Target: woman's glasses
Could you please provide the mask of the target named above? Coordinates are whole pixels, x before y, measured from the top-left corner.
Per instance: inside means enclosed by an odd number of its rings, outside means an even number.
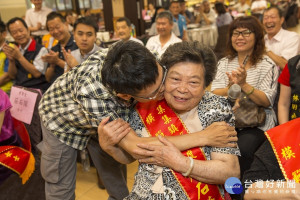
[[[253,31],[248,30],[242,31],[235,31],[237,30],[233,31],[232,36],[233,37],[239,37],[241,35],[244,37],[249,37],[252,32]]]

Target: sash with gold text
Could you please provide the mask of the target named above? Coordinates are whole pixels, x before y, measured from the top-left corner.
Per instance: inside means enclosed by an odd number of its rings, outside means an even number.
[[[141,103],[137,104],[136,108],[148,132],[151,136],[156,137],[160,135],[163,136],[174,136],[186,134],[189,134],[189,132],[179,117],[175,113],[167,104],[165,100],[162,100],[157,102]],[[213,185],[200,182],[192,178],[188,177],[184,177],[182,174],[172,170],[173,173],[188,197],[192,200],[197,200],[201,199],[210,200],[220,200],[224,199],[220,193],[219,189],[217,185]],[[191,148],[193,149],[186,150],[182,152],[183,155],[191,157],[197,160],[206,160],[205,156],[201,149],[202,148]]]
[[[271,145],[276,157],[279,164],[281,170],[286,180],[295,180],[296,183],[300,183],[300,125],[300,118],[298,118],[281,125],[280,125],[269,130],[265,133]]]
[[[27,131],[23,123],[13,118],[13,122],[15,131],[17,132],[21,139],[24,148],[16,146],[0,146],[0,165],[2,165],[10,169],[18,174],[22,180],[23,185],[27,181],[33,172],[35,168],[35,159],[32,153],[31,152],[31,145],[29,136]]]

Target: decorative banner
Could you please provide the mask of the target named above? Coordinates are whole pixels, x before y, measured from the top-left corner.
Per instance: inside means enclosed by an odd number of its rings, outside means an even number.
[[[10,110],[12,116],[17,119],[25,123],[30,125],[31,123],[37,97],[38,94],[26,90],[22,88],[12,86],[10,96],[10,101],[12,105],[12,107]]]
[[[278,162],[281,170],[286,180],[295,180],[296,183],[300,183],[300,162],[299,158],[300,154],[300,118],[298,118],[273,128],[269,130],[265,133],[271,145]]]

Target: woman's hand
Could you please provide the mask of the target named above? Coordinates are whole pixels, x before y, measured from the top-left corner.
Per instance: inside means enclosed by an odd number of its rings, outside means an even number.
[[[147,156],[147,158],[141,159],[139,159],[139,162],[158,165],[164,167],[169,167],[176,171],[183,172],[186,170],[186,162],[188,162],[188,159],[175,147],[176,146],[164,137],[160,136],[158,136],[159,141],[163,144],[163,146],[146,144],[137,144],[137,146],[141,149],[137,149],[136,148],[135,153],[140,155]]]
[[[236,84],[240,85],[242,87],[246,82],[247,72],[245,68],[246,67],[238,67],[237,70],[232,71],[232,75],[231,73],[232,78]]]

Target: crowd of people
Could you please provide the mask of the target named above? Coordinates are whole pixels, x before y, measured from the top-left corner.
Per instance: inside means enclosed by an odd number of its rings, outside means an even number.
[[[168,8],[155,8],[151,3],[148,14],[154,19],[149,38],[146,42],[132,36],[132,25],[128,17],[120,17],[115,24],[115,32],[119,40],[109,48],[96,45],[99,24],[90,14],[89,10],[85,11],[86,16],[75,19],[42,7],[42,0],[31,0],[35,7],[26,11],[25,20],[16,16],[5,23],[0,20],[0,146],[13,146],[23,148],[22,142],[12,126],[14,120],[9,110],[13,104],[8,98],[12,86],[34,89],[39,89],[43,95],[38,107],[42,132],[42,142],[36,146],[40,149],[40,172],[45,184],[43,196],[38,199],[75,199],[77,160],[77,153],[86,149],[97,171],[99,187],[107,190],[110,199],[236,199],[261,199],[252,189],[258,184],[257,179],[266,184],[271,180],[280,180],[287,184],[293,179],[295,187],[286,194],[271,193],[264,199],[300,199],[299,176],[300,162],[293,161],[300,152],[295,149],[288,156],[277,150],[284,145],[293,147],[299,145],[300,109],[300,37],[297,33],[282,29],[285,19],[281,9],[275,5],[268,6],[265,0],[256,0],[250,6],[241,0],[238,6],[228,7],[222,2],[216,2],[213,9],[210,2],[205,0],[198,7],[196,16],[187,9],[185,2],[171,1]],[[228,26],[227,43],[223,58],[218,60],[213,50],[197,41],[189,41],[187,33],[187,25],[193,23],[204,25]],[[266,115],[263,125],[243,127],[235,127],[235,113],[242,101],[239,97],[232,103],[227,98],[230,88],[234,85],[238,86],[244,96],[258,106],[262,107]],[[251,181],[253,188],[245,187],[242,195],[234,195],[226,190],[225,181],[231,177],[240,178],[244,186]],[[138,160],[139,165],[132,191],[128,191],[126,164]],[[13,171],[2,162],[0,156],[0,188]],[[47,32],[52,40],[47,48],[35,37],[42,32]],[[232,17],[230,11],[235,10],[245,14],[250,8],[253,16]],[[7,32],[14,38],[13,44],[6,41]],[[283,162],[287,157],[291,162]]]

